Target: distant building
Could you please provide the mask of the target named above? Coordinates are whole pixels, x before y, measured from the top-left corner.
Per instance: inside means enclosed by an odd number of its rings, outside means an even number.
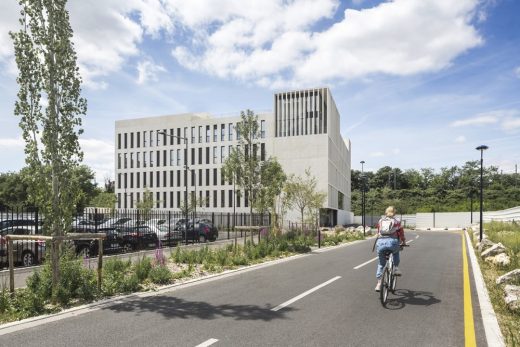
[[[188,175],[188,190],[192,198],[196,193],[198,200],[204,200],[206,210],[217,212],[233,212],[233,187],[221,176],[221,167],[231,149],[238,144],[235,124],[241,120],[239,115],[224,118],[198,113],[183,114],[116,121],[115,134],[116,193],[118,198],[118,208],[135,208],[135,202],[141,200],[146,189],[152,192],[157,208],[179,209],[185,195],[184,158],[187,154],[190,171]],[[329,89],[321,88],[278,93],[274,95],[274,113],[258,113],[261,131],[257,152],[263,161],[270,156],[276,157],[287,174],[303,175],[307,167],[318,180],[318,190],[327,193],[326,203],[321,212],[321,223],[325,225],[343,224],[352,221],[351,207],[350,142],[346,144],[340,133],[340,116]],[[236,201],[236,212],[249,212],[246,191]],[[286,217],[296,221],[298,216],[291,212]],[[179,137],[188,138],[188,154],[185,143]],[[178,137],[163,136],[158,132],[165,132]]]

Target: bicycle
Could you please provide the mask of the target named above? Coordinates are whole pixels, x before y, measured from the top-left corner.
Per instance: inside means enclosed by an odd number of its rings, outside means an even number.
[[[395,293],[397,277],[394,273],[394,269],[395,269],[393,257],[393,252],[387,249],[384,253],[386,259],[386,263],[383,271],[381,279],[380,296],[381,304],[386,307],[388,296],[390,290],[394,295]],[[400,249],[403,250],[403,247],[410,247],[406,244],[400,245]]]

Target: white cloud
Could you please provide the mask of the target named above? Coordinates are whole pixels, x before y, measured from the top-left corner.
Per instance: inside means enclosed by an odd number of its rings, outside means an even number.
[[[371,152],[370,155],[372,157],[382,157],[386,154],[384,152],[378,151],[376,152]]]
[[[420,1],[398,0],[383,3],[371,8],[358,10],[347,9],[342,20],[320,32],[312,32],[313,25],[323,18],[332,18],[338,5],[338,1],[326,0],[313,1],[299,0],[284,4],[274,1],[263,1],[261,5],[246,6],[241,2],[231,0],[215,3],[211,2],[204,8],[201,0],[189,1],[178,1],[170,0],[169,4],[176,18],[184,25],[184,29],[194,33],[195,39],[187,44],[177,46],[171,53],[185,67],[201,71],[224,78],[235,78],[275,87],[291,84],[317,84],[328,81],[362,77],[375,73],[406,75],[440,70],[450,65],[452,60],[465,51],[481,44],[483,40],[470,23],[478,6],[478,0],[463,0],[455,2],[448,0],[426,0]]]
[[[84,139],[80,138],[79,142],[84,154],[84,163],[90,167],[96,173],[96,181],[101,184],[106,176],[114,178],[114,145],[112,141],[108,141],[96,139]]]
[[[147,59],[140,61],[137,66],[138,73],[137,84],[143,84],[149,81],[158,81],[158,74],[162,72],[166,72],[166,69],[161,65],[155,64],[149,57]]]
[[[457,143],[465,143],[466,141],[466,137],[462,135],[461,135],[457,137],[456,136],[455,141]]]
[[[0,149],[5,150],[13,149],[18,148],[22,148],[26,145],[25,144],[24,140],[20,137],[21,138],[0,138]]]
[[[520,110],[516,109],[506,109],[504,110],[497,110],[478,114],[472,117],[455,121],[450,124],[451,127],[478,126],[483,126],[497,124],[504,132],[515,132],[520,130]]]
[[[449,125],[453,127],[458,127],[478,125],[486,125],[499,123],[498,122],[501,117],[501,114],[494,112],[488,113],[482,113],[472,117],[455,121]]]
[[[509,117],[503,121],[501,125],[503,130],[510,132],[519,130],[520,128],[520,117]]]

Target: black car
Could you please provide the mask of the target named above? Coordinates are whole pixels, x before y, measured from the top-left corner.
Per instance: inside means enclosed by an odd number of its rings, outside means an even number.
[[[135,250],[150,248],[154,248],[158,246],[159,240],[157,234],[148,226],[136,226],[138,227],[117,228],[118,234],[122,239],[123,251],[128,252]]]
[[[103,253],[106,254],[115,253],[123,251],[124,247],[124,240],[116,228],[104,228],[98,230],[98,233],[105,233],[107,238],[103,240]],[[97,255],[99,250],[99,242],[96,238],[92,240],[78,240],[74,241],[75,246],[77,254],[85,257],[89,257]]]
[[[218,230],[216,226],[207,220],[201,220],[193,224],[191,221],[188,225],[188,229],[187,236],[188,240],[203,242],[210,241],[215,241],[218,237]],[[186,238],[185,230],[183,227],[180,231],[181,231],[183,240]]]
[[[24,228],[25,227],[35,227],[37,222],[33,219],[7,219],[5,220],[0,221],[0,232],[4,232],[8,233],[12,232],[15,228],[20,227]],[[41,223],[38,224],[41,225]]]

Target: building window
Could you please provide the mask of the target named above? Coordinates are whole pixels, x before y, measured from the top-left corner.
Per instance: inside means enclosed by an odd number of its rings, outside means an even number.
[[[118,134],[118,149],[121,149],[121,134]]]
[[[156,130],[156,144],[158,148],[161,144],[161,137],[160,130]]]
[[[178,208],[182,207],[180,205],[180,199],[181,201],[180,196],[180,191],[177,191],[177,208]]]
[[[120,172],[118,175],[118,189],[121,189],[121,179],[122,175]]]
[[[163,171],[163,187],[166,187],[167,185],[167,171]]]
[[[128,176],[127,173],[124,173],[124,187],[125,189],[128,188],[128,181],[127,183],[128,179],[127,181]]]
[[[225,141],[225,124],[221,124],[221,141]]]
[[[136,172],[136,188],[140,188],[140,172]]]
[[[338,191],[338,209],[339,209],[343,210],[344,208],[344,196],[342,192]]]
[[[202,207],[203,204],[202,191],[199,191],[199,207]]]
[[[226,151],[225,153],[226,148],[225,146],[221,146],[221,156],[220,160],[221,158],[220,162],[223,163],[224,163],[226,156]]]
[[[195,126],[191,127],[191,142],[192,144],[195,143],[195,127],[193,127]]]
[[[210,170],[208,169],[206,169],[206,186],[209,186],[210,185],[209,181],[210,183]]]
[[[200,126],[198,128],[198,143],[202,143],[203,132],[203,128],[204,127]]]
[[[181,129],[179,128],[177,128],[177,144],[179,145],[181,142]]]
[[[221,207],[225,207],[225,190],[221,190]]]
[[[140,168],[140,152],[137,152],[136,155],[136,168]]]
[[[249,191],[245,190],[244,199],[244,207],[248,207],[249,205]]]
[[[146,168],[147,166],[147,152],[143,152],[143,168]]]
[[[170,170],[170,187],[173,187],[174,185],[174,171],[172,170]]]
[[[261,138],[265,138],[265,120],[261,120],[260,125],[260,130]]]
[[[118,200],[118,208],[121,208],[121,193],[118,193],[117,202]]]
[[[127,167],[127,153],[124,153],[124,169],[128,168]]]
[[[127,133],[124,133],[124,147],[126,150],[127,146]]]
[[[206,164],[209,164],[210,160],[210,148],[208,147],[206,147]]]
[[[140,148],[140,132],[137,132],[136,135],[136,147],[139,148]]]
[[[191,176],[191,185],[192,187],[195,186],[196,183],[195,170],[190,170]]]
[[[192,148],[191,151],[191,165],[195,165],[195,148]]]
[[[174,145],[174,130],[172,127],[170,130],[170,137],[169,135],[170,141],[170,145]]]
[[[174,150],[170,150],[170,166],[173,166],[174,164]]]
[[[206,207],[210,207],[210,192],[208,191],[206,191],[206,199],[205,197],[206,203]]]
[[[134,147],[134,133],[132,133],[134,132],[130,133],[130,148],[133,149]]]
[[[130,153],[130,168],[133,168],[134,164],[134,158],[133,153]]]
[[[160,167],[160,151],[156,151],[156,166],[159,167]]]
[[[118,169],[121,169],[121,153],[118,153]]]
[[[172,208],[174,207],[173,202],[174,197],[173,192],[174,191],[170,191],[170,196],[169,207]]]
[[[160,208],[160,192],[156,192],[156,208]]]
[[[198,174],[198,185],[201,186],[202,186],[202,169],[199,169]]]
[[[133,188],[134,184],[134,174],[132,173],[130,173],[130,188]]]
[[[222,186],[225,185],[225,179],[224,170],[221,169],[221,176],[220,174],[221,178],[221,184]]]
[[[147,176],[146,172],[143,172],[143,188],[146,188],[147,186]]]
[[[149,172],[149,180],[150,186],[152,189],[154,185],[153,182],[153,172],[151,172],[153,171]]]
[[[140,194],[138,191],[136,194],[136,202],[139,202],[140,200]]]
[[[153,163],[153,151],[150,151],[149,153],[149,157],[150,165],[148,166],[152,167],[154,166]]]
[[[149,137],[150,143],[150,147],[151,147],[155,146],[153,144],[154,133],[153,131],[149,131]]]
[[[167,200],[166,202],[167,193],[165,192],[163,192],[163,202],[162,200],[163,204],[163,208],[166,208],[167,206]]]
[[[217,190],[214,190],[213,193],[213,207],[218,207],[218,203]]]
[[[167,166],[167,150],[163,150],[163,166]]]
[[[202,163],[202,147],[199,147],[198,150],[198,164],[201,165]]]
[[[230,123],[228,125],[228,137],[229,141],[233,141],[233,125],[234,124]]]
[[[261,143],[261,161],[265,161],[266,160],[265,157],[265,143]]]
[[[233,190],[229,190],[228,193],[228,207],[233,207]]]
[[[236,207],[241,207],[241,191],[239,190],[234,194],[236,194],[235,198],[236,202]]]
[[[240,140],[241,136],[240,134],[240,130],[238,126],[238,122],[237,125],[235,127],[236,132],[236,136],[237,140]]]
[[[215,167],[213,170],[213,185],[216,186],[217,186],[218,182],[217,177],[217,170]]]
[[[181,187],[181,171],[179,170],[177,170],[177,187]]]
[[[208,124],[206,127],[206,143],[209,143],[210,141],[210,127]]]
[[[180,149],[177,149],[176,164],[178,166],[180,166],[181,154]]]
[[[218,126],[219,125],[215,124],[213,126],[213,141],[216,142],[217,142],[218,138]]]
[[[217,148],[215,145],[213,148],[213,162],[214,164],[217,163]]]
[[[148,133],[149,132],[145,131],[143,133],[143,147],[146,147],[147,145],[147,141]]]

